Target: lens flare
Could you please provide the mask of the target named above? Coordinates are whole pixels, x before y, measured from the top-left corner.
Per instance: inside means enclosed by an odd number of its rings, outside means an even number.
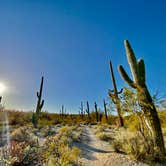
[[[0,95],[1,95],[6,91],[6,87],[4,83],[0,82]]]

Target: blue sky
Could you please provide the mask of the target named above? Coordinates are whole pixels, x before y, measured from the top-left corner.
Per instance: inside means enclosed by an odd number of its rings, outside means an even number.
[[[108,64],[110,59],[112,60],[118,87],[119,89],[126,85],[118,73],[117,68],[118,64],[123,64],[125,68],[129,71],[123,43],[124,39],[129,39],[133,47],[138,58],[142,57],[145,61],[146,65],[147,81],[148,86],[152,94],[158,89],[162,93],[166,93],[166,62],[164,58],[166,55],[166,25],[165,21],[166,15],[166,3],[162,0],[141,0],[137,1],[129,0],[122,1],[118,0],[54,0],[2,0],[0,3],[0,82],[3,82],[8,87],[7,92],[3,94],[5,106],[9,108],[31,110],[35,108],[36,100],[36,91],[38,90],[41,76],[45,77],[43,98],[45,99],[45,104],[44,109],[52,112],[59,111],[60,106],[63,104],[67,107],[67,110],[77,112],[80,102],[88,100],[92,106],[95,100],[101,107],[103,98],[107,98],[107,91],[112,88]]]

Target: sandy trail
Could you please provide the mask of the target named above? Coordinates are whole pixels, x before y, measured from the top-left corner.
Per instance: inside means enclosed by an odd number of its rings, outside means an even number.
[[[81,140],[81,142],[75,144],[74,146],[76,146],[82,150],[82,157],[79,162],[79,165],[86,166],[147,166],[146,164],[135,162],[131,160],[130,160],[124,155],[115,153],[111,147],[111,145],[107,142],[100,140],[96,137],[92,130],[89,126],[82,126],[83,128],[83,134]]]
[[[108,155],[109,154],[113,152],[113,150],[109,144],[110,143],[108,143],[104,141],[99,140],[94,134],[91,129],[87,126],[83,126],[83,133],[81,141],[81,143],[76,143],[76,146],[80,148],[82,151],[82,156],[81,161],[80,161],[83,166],[97,166],[104,165],[105,159]]]

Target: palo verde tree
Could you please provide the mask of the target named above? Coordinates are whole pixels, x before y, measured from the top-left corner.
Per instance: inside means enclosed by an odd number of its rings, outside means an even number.
[[[123,127],[124,125],[123,119],[121,115],[121,111],[120,100],[118,95],[122,93],[123,89],[122,89],[118,92],[116,84],[113,70],[112,63],[110,60],[110,69],[112,81],[113,86],[113,90],[109,90],[109,91],[108,93],[111,99],[116,106],[118,117],[118,123],[119,127]]]
[[[121,97],[121,108],[123,112],[129,114],[129,115],[135,113],[140,113],[140,107],[138,102],[137,95],[135,91],[135,90],[132,89],[128,87],[124,87],[123,90],[123,92],[120,97]]]
[[[32,122],[35,128],[37,128],[39,116],[43,107],[44,103],[44,100],[42,100],[42,96],[43,86],[44,76],[43,78],[42,76],[41,81],[39,92],[37,92],[37,100],[38,98],[37,103],[36,110],[35,114],[34,112],[32,118]]]
[[[137,60],[128,40],[125,40],[125,45],[126,53],[128,61],[130,68],[132,74],[133,80],[130,78],[122,66],[121,64],[119,67],[118,67],[120,75],[129,86],[135,89],[136,89],[137,93],[138,100],[145,117],[151,130],[154,142],[155,149],[156,149],[161,158],[164,156],[165,153],[164,142],[161,127],[160,121],[154,104],[151,96],[149,92],[146,84],[145,67],[144,61],[143,59]]]

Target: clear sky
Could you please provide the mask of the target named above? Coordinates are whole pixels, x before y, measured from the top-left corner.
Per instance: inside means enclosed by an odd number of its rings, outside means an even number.
[[[158,88],[162,93],[166,93],[166,63],[165,59],[166,55],[166,2],[163,0],[140,0],[138,1],[128,0],[36,0],[0,0],[0,81],[6,85],[6,92],[3,94],[5,106],[8,108],[31,110],[35,108],[36,100],[36,92],[39,87],[41,76],[44,75],[44,95],[45,103],[44,110],[53,111],[59,111],[60,106],[64,104],[68,110],[77,112],[81,101],[89,100],[91,108],[95,100],[100,105],[102,105],[102,100],[107,97],[107,91],[112,88],[108,64],[110,59],[112,60],[118,87],[119,89],[126,85],[118,73],[117,68],[118,64],[123,64],[125,68],[129,71],[123,43],[124,39],[129,39],[135,51],[137,58],[141,57],[145,60],[147,76],[147,83],[152,95]]]

